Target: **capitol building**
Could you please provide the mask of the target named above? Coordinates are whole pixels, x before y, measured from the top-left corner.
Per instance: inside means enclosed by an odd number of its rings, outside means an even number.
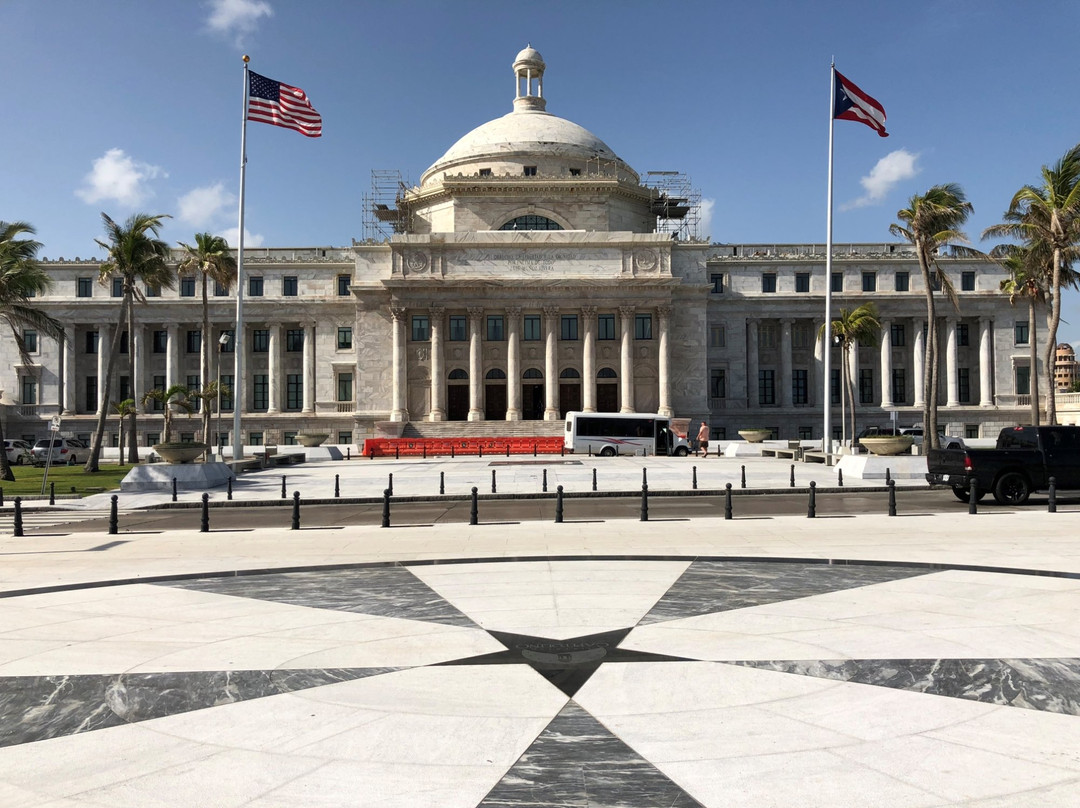
[[[700,197],[686,191],[675,172],[638,173],[596,134],[548,111],[542,55],[528,47],[512,61],[516,89],[509,112],[464,134],[424,171],[417,185],[396,184],[390,196],[367,199],[373,230],[347,246],[245,249],[242,401],[225,396],[220,430],[231,431],[233,408],[241,407],[243,444],[291,444],[300,432],[328,433],[330,443],[349,444],[438,422],[457,422],[472,434],[499,435],[513,426],[517,434],[556,434],[566,411],[649,412],[708,422],[721,440],[748,426],[772,428],[777,438],[822,438],[825,292],[831,284],[834,312],[873,300],[882,323],[880,344],[861,346],[851,357],[860,424],[913,424],[921,419],[924,342],[928,326],[940,329],[940,420],[952,435],[993,436],[1001,426],[1027,421],[1031,377],[1026,306],[1013,307],[999,288],[1005,272],[995,264],[941,257],[960,298],[958,312],[941,299],[938,322],[928,325],[922,276],[911,248],[898,244],[835,244],[831,277],[826,277],[824,245],[708,243],[695,232]],[[26,332],[32,361],[25,365],[8,337],[1,371],[6,437],[42,437],[57,414],[63,432],[86,437],[93,431],[121,289],[98,281],[99,260],[45,261],[55,287],[34,302],[66,324],[66,345]],[[123,337],[111,400],[140,399],[146,390],[219,379],[234,390],[235,290],[217,288],[210,299],[211,333],[201,334],[202,306],[195,278],[182,278],[174,290],[146,290],[147,301],[135,307],[135,333]],[[162,415],[139,405],[138,444],[160,441]],[[232,444],[232,434],[201,436],[199,419],[179,417],[174,428],[184,438]],[[839,349],[833,349],[832,422],[840,437]],[[203,339],[213,347],[211,368],[199,367]],[[116,445],[118,425],[112,416],[104,445]]]

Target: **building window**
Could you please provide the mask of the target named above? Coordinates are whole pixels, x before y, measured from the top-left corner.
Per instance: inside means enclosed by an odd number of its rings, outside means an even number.
[[[776,293],[776,273],[763,273],[761,280],[761,291],[764,293]]]
[[[428,315],[414,315],[411,319],[411,340],[415,342],[418,341],[430,341],[430,321]]]
[[[38,342],[38,335],[36,331],[30,330],[25,330],[22,335],[22,340],[25,351],[30,354],[35,354],[39,351]]]
[[[771,405],[775,404],[775,375],[773,369],[761,369],[758,373],[758,377],[759,388],[758,393],[759,405]]]
[[[968,324],[964,323],[958,323],[956,326],[957,347],[964,347],[969,346],[970,337]]]
[[[808,426],[799,426],[797,429],[797,435],[799,440],[811,440],[813,437],[813,428]]]
[[[129,354],[129,335],[127,329],[121,332],[120,338],[119,353],[122,354]]]
[[[232,328],[227,330],[223,330],[219,333],[227,337],[227,338],[223,345],[219,341],[219,353],[235,353],[235,332]]]
[[[839,272],[834,272],[831,276],[831,291],[837,293],[843,292],[843,273]]]
[[[303,350],[304,344],[304,329],[287,329],[286,334],[286,352],[299,352]]]
[[[894,287],[896,292],[905,292],[909,291],[910,279],[909,273],[905,271],[899,271],[895,273],[894,280]]]
[[[123,278],[113,278],[111,282],[111,296],[115,298],[119,298],[123,297],[123,287],[124,283]]]
[[[234,406],[234,380],[235,378],[233,374],[222,374],[220,377],[220,407],[222,411],[232,411]]]
[[[92,355],[97,354],[99,349],[99,332],[95,330],[96,331],[87,331],[85,334],[85,353]]]
[[[541,317],[538,315],[525,315],[523,318],[523,334],[522,339],[525,341],[537,341],[541,340]]]
[[[182,277],[180,284],[180,297],[195,297],[196,293],[196,283],[194,277]]]
[[[714,273],[710,275],[710,279],[712,286],[711,292],[714,294],[722,294],[724,291],[724,277],[722,273]]]
[[[256,353],[269,352],[269,343],[270,333],[268,329],[254,329],[252,333],[252,352]]]
[[[716,399],[722,399],[726,398],[726,369],[710,369],[710,397]]]
[[[777,329],[775,324],[762,324],[759,326],[758,337],[759,348],[766,349],[775,349],[777,341]]]
[[[303,400],[303,374],[287,374],[286,379],[286,409],[295,411],[301,409]]]
[[[904,404],[907,402],[906,381],[906,370],[903,368],[895,368],[892,370],[891,387],[891,399],[894,404]]]
[[[251,431],[248,436],[248,445],[257,446],[263,445],[264,436],[262,431]]]
[[[187,353],[199,353],[201,348],[201,331],[197,330],[190,330],[186,332],[186,349]]]
[[[634,338],[637,340],[652,340],[652,319],[650,314],[635,314],[635,331]]]
[[[721,348],[726,347],[726,331],[724,326],[711,326],[709,334],[709,346],[712,347]]]
[[[219,281],[214,281],[214,288],[213,292],[214,296],[219,297],[227,296],[229,292],[228,287]]]
[[[352,402],[353,398],[353,377],[352,373],[339,373],[337,377],[337,396],[336,400],[339,402]]]
[[[186,386],[188,390],[194,393],[198,392],[200,387],[200,377],[197,375],[188,375],[187,378]],[[199,398],[193,396],[188,400],[193,407],[195,412],[200,411],[202,402],[203,401]]]
[[[890,330],[892,348],[893,347],[904,347],[906,343],[906,334],[904,324],[900,323],[893,323]]]
[[[862,272],[861,279],[862,277],[862,292],[872,292],[876,291],[876,272]]]
[[[569,168],[569,172],[570,176],[581,176],[581,168]]]
[[[795,274],[795,289],[796,293],[809,293],[810,289],[810,273],[806,272],[799,272]]]
[[[90,412],[97,412],[98,403],[98,376],[86,376],[86,392],[85,409]]]
[[[449,326],[448,341],[465,341],[467,338],[467,317],[459,315],[451,315],[449,318]]]
[[[792,345],[793,349],[805,349],[810,347],[810,327],[803,323],[793,324],[791,332],[792,338]]]
[[[338,327],[337,332],[337,348],[341,350],[352,349],[352,327]]]
[[[488,177],[492,176],[492,170],[489,168],[480,168],[478,174],[482,177]]]
[[[960,403],[970,403],[970,368],[964,367],[957,367],[957,398]]]
[[[158,354],[167,353],[168,337],[168,332],[165,330],[155,330],[152,334],[152,353]]]
[[[1029,323],[1026,321],[1016,321],[1014,325],[1014,333],[1015,345],[1029,345]]]
[[[21,396],[20,403],[27,405],[36,405],[38,402],[38,387],[36,378],[24,375],[21,379]],[[31,439],[30,443],[34,443]]]
[[[268,374],[254,374],[253,378],[252,393],[252,397],[253,409],[264,411],[268,409],[269,401],[269,378]]]
[[[808,373],[806,369],[793,369],[792,374],[792,403],[795,405],[804,405],[808,403]]]
[[[147,285],[145,291],[145,297],[161,297],[161,291],[160,286],[155,286]]]
[[[283,276],[282,292],[283,296],[298,296],[298,280],[297,276]]]
[[[979,424],[966,424],[964,428],[964,439],[977,439],[980,437],[979,432]]]
[[[486,339],[489,341],[502,341],[505,339],[504,332],[504,319],[502,315],[489,315],[486,319]]]
[[[337,434],[337,441],[338,445],[350,445],[352,442],[352,431],[339,431]]]
[[[83,298],[92,297],[92,278],[86,277],[79,277],[77,280],[77,297]]]
[[[575,315],[561,315],[561,323],[560,340],[573,341],[578,340],[578,317]]]
[[[537,176],[537,166],[523,166],[523,176]]]
[[[351,275],[337,275],[337,296],[349,296],[350,292]]]
[[[840,404],[841,400],[841,377],[840,370],[834,367],[830,369],[830,398],[832,405]]]
[[[264,284],[262,276],[250,276],[248,280],[248,294],[252,297],[258,297],[263,296]]]
[[[859,400],[861,404],[872,404],[874,401],[874,388],[873,369],[867,368],[859,369],[858,385],[859,387]]]
[[[284,445],[298,445],[296,440],[297,436],[297,431],[284,431],[282,436]]]
[[[547,217],[535,215],[524,215],[515,218],[503,224],[499,229],[504,231],[523,230],[563,230],[562,226]]]
[[[975,291],[975,271],[966,271],[961,273],[961,291]]]
[[[615,314],[599,314],[597,317],[597,340],[615,340]]]

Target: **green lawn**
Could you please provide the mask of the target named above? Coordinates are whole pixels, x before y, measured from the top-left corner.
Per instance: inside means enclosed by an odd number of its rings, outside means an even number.
[[[121,481],[131,469],[130,465],[118,466],[113,463],[101,463],[99,472],[92,474],[84,472],[82,464],[72,466],[60,465],[49,468],[48,483],[55,483],[55,492],[57,496],[75,494],[82,496],[98,493],[102,490],[118,489]],[[5,497],[36,495],[40,494],[44,469],[27,465],[11,466],[16,479],[14,482],[0,480],[0,487]]]

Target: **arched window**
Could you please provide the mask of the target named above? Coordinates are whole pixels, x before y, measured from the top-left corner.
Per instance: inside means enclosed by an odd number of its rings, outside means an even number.
[[[543,373],[539,369],[533,368],[529,368],[524,371],[523,375],[523,379],[543,379]]]
[[[580,372],[575,369],[571,368],[567,368],[560,374],[560,378],[565,379],[581,379]]]
[[[449,380],[468,380],[468,372],[460,368],[449,371],[451,372],[447,375]]]
[[[485,378],[489,380],[505,380],[506,376],[505,372],[500,369],[496,368],[491,370],[487,373]]]
[[[614,369],[605,367],[599,370],[597,374],[597,379],[612,379],[617,378],[617,374]]]
[[[503,224],[499,229],[504,231],[523,230],[562,230],[563,228],[560,224],[544,216],[534,215],[531,214],[519,216]]]

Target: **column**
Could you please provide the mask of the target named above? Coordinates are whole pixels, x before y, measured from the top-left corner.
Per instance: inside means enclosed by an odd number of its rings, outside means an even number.
[[[406,386],[405,327],[406,310],[403,306],[391,305],[390,310],[392,322],[392,396],[390,421],[407,421],[407,413],[405,404]],[[271,379],[271,390],[273,384]]]
[[[280,412],[281,360],[281,326],[277,324],[270,324],[269,329],[268,356],[269,360],[268,367],[268,414],[275,414]]]
[[[111,397],[107,388],[107,371],[110,347],[110,341],[111,329],[109,325],[102,323],[97,326],[98,334],[97,376],[98,384],[96,414],[100,415],[104,400],[106,408]]]
[[[957,323],[956,318],[947,318],[946,323],[947,334],[946,345],[947,407],[959,406],[957,376],[957,343],[956,339]]]
[[[823,328],[823,324],[815,321],[812,325],[814,338],[813,379],[808,381],[808,403],[813,406],[821,406],[830,399],[829,391],[825,388],[828,381],[824,379],[824,354],[826,342],[828,337]]]
[[[621,402],[620,413],[635,413],[634,402],[634,381],[632,347],[635,306],[622,306],[618,308],[620,320],[621,333],[620,354],[620,372]]]
[[[857,341],[850,345],[848,353],[849,366],[848,369],[848,377],[851,381],[853,396],[852,407],[857,406],[860,396],[859,377],[858,373],[859,367],[859,346]],[[848,416],[850,419],[850,412]]]
[[[436,306],[429,309],[431,361],[430,365],[430,390],[431,410],[429,416],[429,421],[442,421],[446,419],[446,410],[445,397],[446,386],[444,362],[442,339],[442,328],[444,320],[445,308]]]
[[[179,324],[168,324],[166,328],[167,333],[166,354],[166,374],[165,387],[167,390],[178,383],[179,366]]]
[[[559,420],[558,400],[559,381],[558,372],[556,330],[559,314],[559,307],[555,306],[543,306],[545,333],[545,405],[544,420]]]
[[[136,408],[139,413],[145,412],[145,408],[141,401],[142,394],[150,387],[146,384],[145,361],[145,350],[144,327],[136,322],[133,326],[133,331],[129,336],[129,348],[132,360],[132,373],[131,383],[132,397],[136,403]]]
[[[469,319],[469,356],[470,364],[469,377],[470,389],[469,394],[470,408],[467,416],[469,421],[479,421],[484,420],[484,413],[482,405],[482,382],[481,323],[483,312],[483,307],[469,307],[467,311]]]
[[[671,418],[675,413],[671,406],[670,364],[671,356],[669,335],[671,307],[667,306],[657,306],[659,333],[659,354],[658,361],[659,401],[658,414]]]
[[[758,387],[759,363],[758,330],[758,320],[747,318],[746,353],[746,391],[747,407],[754,410],[760,405]]]
[[[64,327],[64,339],[62,345],[62,376],[63,382],[62,405],[62,412],[66,415],[75,413],[76,409],[75,345],[75,338],[76,330],[74,324]]]
[[[993,380],[992,357],[992,321],[987,317],[981,317],[980,322],[980,362],[979,366],[980,380],[980,407],[994,407],[992,384]]]
[[[522,419],[521,402],[520,336],[521,316],[521,306],[507,306],[505,310],[505,316],[507,339],[507,409],[505,418],[509,421],[518,421]]]
[[[315,392],[315,323],[311,322],[304,325],[303,364],[303,405],[302,412],[308,414],[314,413]]]
[[[793,406],[792,395],[793,380],[792,343],[792,319],[783,317],[780,321],[780,335],[781,339],[780,350],[780,378],[778,382],[780,390],[780,403],[783,408],[789,408]]]
[[[881,340],[880,355],[881,377],[880,383],[881,397],[881,404],[883,408],[893,406],[891,391],[892,361],[891,342],[891,320],[881,320]]]
[[[924,385],[925,367],[925,353],[924,320],[916,318],[913,322],[914,337],[913,342],[913,360],[912,364],[914,377],[913,384],[913,403],[916,408],[921,408],[925,406],[925,389]]]
[[[596,352],[596,333],[597,323],[595,306],[582,306],[581,311],[583,330],[583,362],[582,367],[583,383],[582,394],[583,412],[596,412],[596,370],[595,366]]]

